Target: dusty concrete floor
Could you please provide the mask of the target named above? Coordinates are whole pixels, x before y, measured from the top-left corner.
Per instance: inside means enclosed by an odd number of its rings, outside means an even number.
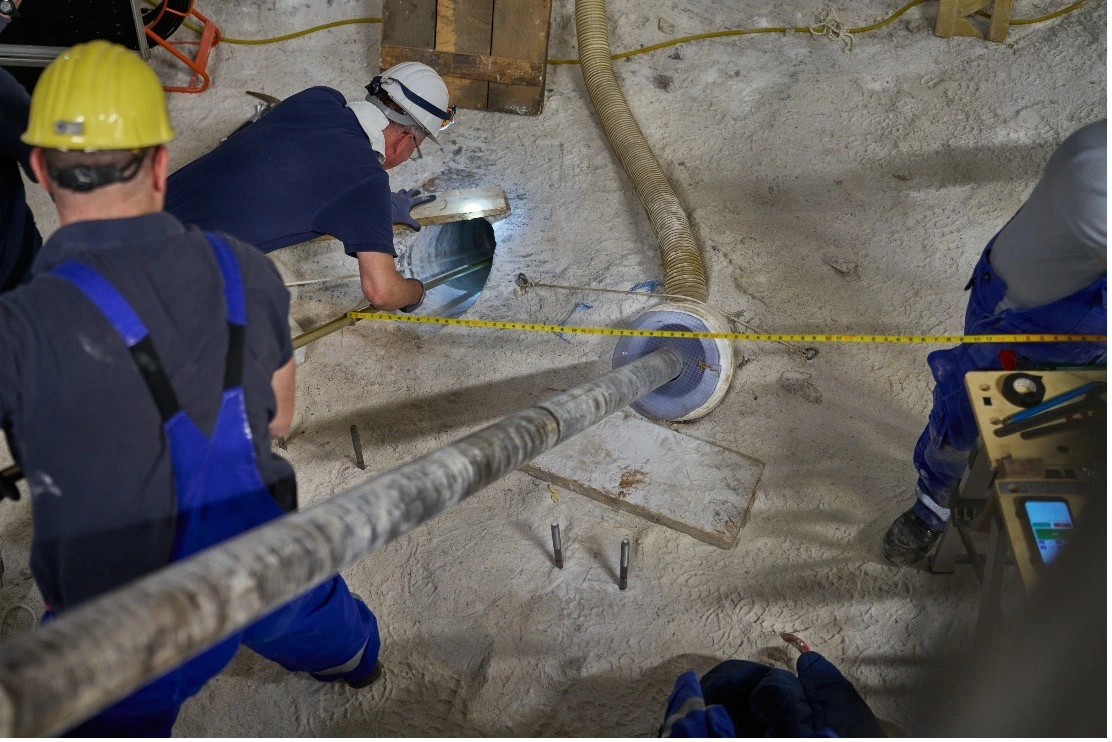
[[[967,572],[937,577],[883,563],[877,544],[888,522],[909,504],[914,478],[909,455],[928,411],[931,383],[921,347],[829,346],[810,364],[775,346],[740,346],[746,361],[721,409],[682,432],[758,457],[767,467],[738,548],[724,552],[516,473],[344,573],[378,615],[383,632],[385,682],[363,693],[319,685],[244,652],[183,710],[176,732],[185,735],[644,735],[654,733],[675,674],[733,656],[781,664],[787,657],[776,632],[797,631],[844,670],[880,716],[907,725],[930,658],[962,641],[973,614],[975,579]],[[835,41],[795,33],[706,41],[633,58],[617,65],[630,104],[687,206],[704,246],[714,302],[770,331],[939,333],[959,331],[965,297],[961,289],[982,245],[1022,202],[1056,142],[1105,113],[1105,5],[1097,2],[1062,20],[1013,30],[1007,46],[932,36],[934,5],[919,6],[887,29],[860,37],[852,54]],[[577,67],[550,67],[545,112],[536,118],[463,111],[444,148],[391,173],[395,188],[501,184],[512,199],[513,215],[496,226],[499,248],[487,289],[467,316],[552,322],[571,321],[601,325],[620,322],[646,307],[644,299],[539,291],[515,299],[514,276],[623,289],[661,276],[653,235],[593,116]],[[301,430],[288,445],[306,505],[446,442],[555,388],[563,388],[605,369],[611,342],[364,324],[312,346],[298,377]],[[251,112],[245,88],[284,96],[313,84],[329,84],[355,99],[377,68],[379,27],[351,25],[271,47],[220,47],[213,59],[216,85],[203,96],[171,96],[175,167],[206,151]],[[727,27],[808,23],[820,3],[610,1],[614,50]],[[380,14],[375,0],[209,2],[203,7],[232,37],[268,36],[331,20]],[[8,568],[1,601],[42,605],[26,569],[29,511],[25,502],[0,508],[1,551]],[[357,288],[350,282],[296,290],[293,315],[309,326],[357,304]],[[353,267],[334,242],[286,250],[279,258],[289,276],[306,278],[349,273]],[[573,0],[554,2],[551,57],[574,56]],[[899,5],[895,2],[847,0],[838,12],[849,25],[873,22]],[[621,537],[634,542],[630,590],[619,594],[614,580]],[[567,568],[555,571],[547,556],[548,523],[562,522]],[[362,429],[369,471],[355,469],[346,435],[352,422]],[[1017,0],[1016,16],[1043,13],[1061,3]],[[50,232],[49,203],[38,195],[32,204]]]

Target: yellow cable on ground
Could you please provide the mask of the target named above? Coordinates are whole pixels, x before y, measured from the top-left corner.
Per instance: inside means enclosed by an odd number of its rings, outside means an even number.
[[[642,330],[600,327],[555,325],[520,322],[464,319],[379,312],[352,311],[346,316],[353,320],[370,320],[522,331],[630,337],[653,337],[771,342],[918,344],[1007,343],[1088,342],[1106,342],[1106,336],[1097,335],[1041,334],[956,335],[888,335],[732,333],[693,332],[660,330]]]
[[[262,45],[281,42],[331,28],[348,25],[363,24],[377,24],[383,21],[378,17],[363,17],[332,22],[277,37],[262,39],[241,39],[225,37],[221,37],[221,43],[225,43],[237,45]]]
[[[276,37],[260,39],[240,39],[221,36],[219,42],[236,45],[263,45],[282,42],[314,33],[320,31],[336,27],[359,24],[377,24],[383,22],[380,17],[364,17],[342,20],[328,23]],[[187,20],[183,25],[196,33],[200,33],[201,29]],[[147,0],[149,5],[152,0]]]
[[[809,26],[799,27],[788,27],[784,26],[716,31],[686,36],[613,55],[614,60],[622,59],[693,41],[734,36],[768,33],[813,33],[816,27]],[[868,33],[887,26],[911,9],[928,0],[912,0],[887,17],[876,23],[859,27],[845,29],[845,33],[854,34]],[[1086,4],[1091,0],[1081,0],[1057,11],[1038,17],[1023,19],[1012,19],[1009,25],[1030,25],[1045,22],[1072,12]],[[579,59],[550,59],[547,64],[560,65],[579,64]]]
[[[622,59],[693,41],[734,36],[771,33],[811,33],[815,27],[789,27],[785,26],[727,30],[703,33],[682,37],[613,55],[612,60]],[[382,19],[378,17],[365,17],[332,22],[277,37],[258,39],[242,39],[222,37],[220,42],[239,45],[262,45],[282,42],[331,28],[345,25],[382,23]],[[1012,19],[1009,25],[1032,25],[1052,20],[1074,11],[1087,4],[1091,0],[1080,0],[1046,15],[1023,19]],[[912,0],[883,20],[873,24],[844,30],[851,34],[867,33],[881,28],[893,22],[909,10],[928,0]],[[546,62],[551,65],[579,64],[579,59],[550,59]],[[187,21],[183,24],[192,31],[199,33],[201,29]],[[150,5],[157,5],[153,0],[144,0]],[[985,11],[977,11],[981,16],[989,16]]]

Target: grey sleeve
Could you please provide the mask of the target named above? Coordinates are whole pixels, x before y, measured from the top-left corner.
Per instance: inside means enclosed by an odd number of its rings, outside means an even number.
[[[275,372],[292,358],[293,350],[288,318],[290,302],[290,295],[277,269],[266,255],[238,240],[224,235],[229,242],[235,245],[237,257],[241,266],[248,305],[248,323],[262,323],[265,340],[266,353],[274,352],[273,360],[269,358],[259,358]]]
[[[1107,154],[1107,121],[1100,121],[1085,127],[1073,134],[1063,145],[1059,153],[1048,165],[1046,176],[1055,211],[1074,237],[1091,255],[1102,263],[1106,262]]]

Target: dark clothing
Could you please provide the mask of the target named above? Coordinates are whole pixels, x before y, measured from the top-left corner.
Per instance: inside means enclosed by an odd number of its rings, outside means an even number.
[[[833,665],[816,651],[802,653],[796,663],[797,674],[748,661],[730,660],[713,667],[697,684],[695,673],[690,671],[680,676],[670,697],[660,737],[885,737],[876,718],[851,683]]]
[[[338,91],[325,87],[314,87],[292,95],[255,123],[238,132],[208,154],[174,172],[169,179],[166,210],[185,223],[233,235],[267,253],[328,234],[343,242],[348,254],[370,251],[394,255],[389,179],[358,120]]]
[[[62,261],[79,261],[96,271],[117,288],[145,324],[181,406],[203,433],[210,435],[221,405],[222,373],[229,344],[222,283],[212,249],[201,231],[187,228],[166,213],[126,219],[87,221],[62,227],[46,243],[33,264],[33,279],[0,299],[0,417],[30,486],[34,516],[31,569],[48,605],[61,611],[167,564],[174,539],[176,501],[170,457],[160,413],[123,341],[106,319],[77,288],[48,273]],[[247,309],[242,383],[259,475],[271,491],[282,491],[287,502],[294,483],[291,466],[270,451],[268,426],[276,411],[270,377],[293,356],[288,328],[288,293],[272,263],[249,246],[228,240],[242,273]]]
[[[19,141],[27,126],[30,101],[28,93],[7,71],[0,68],[0,293],[10,290],[27,278],[32,261],[42,245],[41,237],[36,227],[33,216],[25,201],[25,191],[19,168],[23,167],[30,178],[29,155],[32,148]]]

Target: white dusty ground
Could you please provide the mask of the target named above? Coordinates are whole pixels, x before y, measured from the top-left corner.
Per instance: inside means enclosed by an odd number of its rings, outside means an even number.
[[[655,733],[674,676],[733,656],[782,663],[788,656],[776,633],[796,630],[843,669],[880,716],[907,726],[928,661],[963,638],[973,615],[976,581],[967,570],[945,577],[887,566],[877,548],[887,524],[910,503],[914,474],[909,458],[928,411],[931,383],[921,346],[829,346],[810,364],[776,346],[747,345],[732,390],[719,411],[682,432],[758,457],[767,467],[737,549],[725,552],[516,473],[344,573],[378,615],[383,635],[384,683],[362,692],[317,684],[244,652],[183,711],[176,733],[191,735],[643,735]],[[1060,21],[1013,30],[1007,46],[933,36],[934,4],[920,6],[880,32],[860,36],[851,54],[838,42],[797,33],[696,42],[620,62],[618,75],[636,115],[687,206],[704,247],[714,303],[770,331],[942,333],[960,331],[966,277],[985,241],[1018,208],[1056,142],[1105,112],[1105,4],[1095,2]],[[394,187],[503,185],[514,213],[496,227],[500,247],[487,288],[468,317],[617,324],[650,304],[639,299],[537,290],[515,299],[514,277],[623,289],[661,276],[653,234],[595,120],[577,67],[550,67],[545,112],[536,118],[466,111],[438,149],[392,173]],[[307,505],[606,368],[612,341],[365,324],[311,346],[298,383],[303,431],[288,443]],[[175,167],[206,151],[251,112],[245,88],[285,96],[313,84],[329,84],[354,99],[377,69],[379,27],[343,27],[274,46],[221,46],[214,56],[215,86],[203,96],[171,96]],[[732,27],[808,23],[820,2],[611,0],[612,46],[619,51],[681,35]],[[380,14],[378,1],[210,0],[201,4],[231,37],[269,36],[336,19]],[[26,571],[29,514],[26,502],[2,506],[3,604],[42,605]],[[357,304],[357,288],[350,283],[297,290],[293,314],[308,326]],[[287,250],[279,258],[290,275],[303,279],[352,271],[334,242]],[[573,0],[556,0],[551,57],[574,56]],[[873,22],[899,6],[894,0],[848,0],[837,7],[848,25]],[[618,544],[624,535],[634,542],[630,588],[621,594],[616,587]],[[566,569],[552,568],[547,543],[550,521],[563,523]],[[355,469],[347,436],[352,422],[361,426],[369,470]],[[1016,16],[1036,15],[1063,3],[1016,0]],[[35,197],[36,214],[52,229],[46,199]]]

